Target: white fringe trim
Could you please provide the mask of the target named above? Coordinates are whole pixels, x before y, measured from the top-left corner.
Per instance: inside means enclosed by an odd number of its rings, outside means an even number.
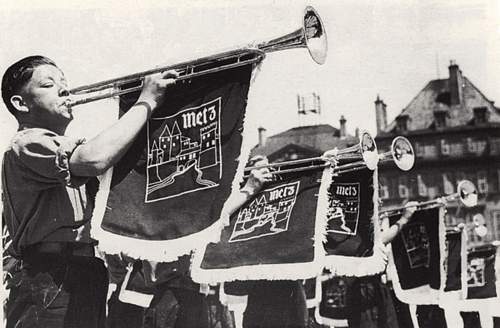
[[[459,311],[453,308],[443,307],[441,305],[439,306],[443,309],[447,327],[460,328],[465,328],[464,323]]]
[[[414,304],[409,304],[409,309],[410,315],[413,325],[414,328],[420,328],[418,321],[417,314],[417,306]]]
[[[443,256],[440,267],[441,282],[441,286],[439,298],[439,304],[443,309],[447,308],[451,304],[453,304],[457,301],[466,299],[467,295],[467,233],[465,229],[460,229],[461,239],[461,248],[460,252],[461,262],[461,289],[454,291],[449,291],[445,292],[444,289],[446,285],[446,277],[447,273],[445,270],[445,261],[448,259],[444,256]],[[446,254],[444,253],[448,251],[445,248],[445,243],[440,242],[441,254]],[[446,209],[443,209],[444,213],[446,212]]]
[[[159,262],[169,262],[176,261],[179,257],[190,253],[198,248],[202,248],[211,242],[218,242],[220,239],[220,234],[224,226],[228,224],[229,220],[226,209],[226,202],[221,211],[221,217],[204,230],[179,238],[168,240],[146,240],[129,237],[109,232],[101,228],[110,189],[112,174],[112,168],[105,173],[99,177],[100,182],[100,186],[96,196],[95,207],[93,214],[91,232],[92,237],[99,241],[99,249],[108,254],[118,254],[122,253],[136,259],[142,259]],[[243,132],[242,139],[242,145],[239,159],[241,159],[232,183],[232,193],[239,190],[239,184],[243,178],[244,168],[252,146],[248,138],[245,138]],[[249,107],[251,96],[252,84],[260,68],[260,63],[254,66],[247,96],[247,103],[246,112],[252,109]],[[246,119],[243,124],[245,132]]]
[[[237,304],[238,305],[244,305],[246,308],[247,298],[248,300],[248,295],[235,295],[227,294],[224,289],[224,283],[220,283],[222,284],[219,284],[219,299],[221,303],[222,304],[228,306]]]
[[[468,277],[467,271],[468,269],[468,252],[467,248],[468,236],[466,228],[462,229],[462,234],[461,239],[462,237],[461,254],[461,279],[462,295],[461,295],[463,299],[467,299],[468,293],[468,281],[467,283]]]
[[[328,224],[327,215],[329,206],[328,191],[333,179],[333,167],[329,166],[323,170],[320,186],[318,193],[318,197],[316,214],[315,231],[315,239],[314,243],[315,253],[315,261],[320,261],[324,264],[326,261],[326,252],[323,244],[327,241],[327,230]],[[317,276],[321,276],[323,272],[323,266],[318,270]]]
[[[326,228],[327,224],[326,217],[328,200],[326,191],[330,183],[331,174],[327,172],[329,168],[323,170],[322,178],[318,194],[318,200],[315,221],[314,244],[314,257],[311,262],[299,263],[285,263],[249,265],[219,269],[202,269],[201,265],[206,249],[206,245],[203,251],[195,252],[193,258],[191,276],[194,281],[200,283],[216,284],[222,282],[240,280],[292,280],[307,279],[315,277],[321,274],[323,267],[325,253],[323,243],[326,237]]]
[[[222,227],[222,220],[218,220],[206,229],[184,237],[170,240],[146,240],[134,238],[117,234],[104,230],[101,226],[110,189],[112,174],[112,168],[100,177],[100,187],[96,197],[96,204],[93,215],[93,223],[91,229],[91,236],[99,241],[99,249],[108,254],[119,254],[121,253],[136,259],[142,259],[159,262],[169,262],[177,260],[181,256],[190,253],[196,245],[203,241],[217,241]]]
[[[315,313],[315,318],[318,323],[322,325],[326,325],[330,327],[348,327],[348,320],[346,319],[334,319],[326,317],[322,317],[319,312],[319,308],[316,308]]]
[[[145,308],[149,307],[154,296],[155,295],[143,293],[126,289],[133,269],[132,265],[127,266],[127,272],[121,286],[118,299],[122,302],[139,306]]]
[[[380,238],[380,229],[378,203],[379,196],[378,193],[378,169],[373,170],[373,200],[374,208],[371,220],[374,233],[374,240],[373,255],[369,257],[360,257],[336,255],[325,255],[325,268],[330,270],[331,274],[337,276],[365,276],[374,275],[382,272],[386,269],[387,261],[387,251]]]
[[[306,304],[307,308],[312,308],[319,307],[320,304],[322,299],[322,281],[320,276],[317,276],[315,280],[315,293],[314,298],[312,298],[306,299]]]
[[[452,308],[458,311],[466,312],[470,312],[475,311],[480,312],[487,313],[492,316],[500,317],[500,298],[496,297],[497,298],[474,299],[455,301],[457,302],[449,303],[444,305],[440,305],[440,307],[445,308]]]
[[[249,265],[237,267],[220,269],[211,269],[207,270],[200,267],[204,252],[198,252],[194,255],[191,275],[193,280],[198,283],[207,283],[213,285],[222,282],[241,280],[294,280],[311,278],[317,275],[322,268],[321,261],[316,261],[305,263],[267,264],[253,265]]]
[[[444,306],[439,305],[445,312],[446,321],[448,327],[459,328],[464,328],[464,323],[462,318],[459,312],[470,312],[474,311],[479,313],[480,325],[483,328],[493,328],[494,326],[493,317],[499,317],[500,315],[499,311],[500,305],[500,301],[497,300],[496,302],[484,302],[478,308],[476,303],[474,307],[468,307],[458,306],[455,304],[451,304]],[[496,310],[491,311],[494,307]]]
[[[405,303],[413,305],[429,305],[433,304],[435,305],[439,304],[439,296],[443,293],[438,289],[433,289],[428,285],[426,285],[410,289],[404,290],[401,287],[398,274],[394,262],[392,250],[390,253],[389,262],[387,269],[393,281],[393,287],[396,295],[399,300]],[[440,260],[439,264],[442,268],[444,259],[445,239],[445,235],[446,231],[444,221],[444,207],[441,205],[438,218],[439,222],[438,226],[439,232],[438,231],[439,236]],[[443,288],[442,277],[441,275],[441,289]],[[443,272],[441,268],[439,272]]]
[[[252,114],[256,114],[258,110],[253,110],[253,107],[257,107],[255,101],[256,97],[253,96],[254,90],[253,86],[260,72],[263,62],[262,61],[254,65],[250,82],[249,90],[247,96],[247,104],[243,123],[242,142],[240,150],[240,157],[234,161],[239,161],[238,164],[237,170],[233,179],[231,192],[228,199],[231,199],[233,194],[239,192],[241,183],[244,177],[244,172],[251,150],[254,146],[252,142],[249,138],[245,138],[249,124],[248,122],[252,120]],[[225,227],[229,225],[230,215],[228,208],[231,208],[231,204],[226,201],[223,206],[220,219]],[[215,241],[210,242],[218,242],[220,238]],[[205,245],[199,249],[205,248]]]
[[[479,314],[480,324],[482,328],[494,328],[495,326],[493,316],[490,315],[489,312],[485,312],[479,311]],[[500,304],[497,304],[497,306],[500,306]]]

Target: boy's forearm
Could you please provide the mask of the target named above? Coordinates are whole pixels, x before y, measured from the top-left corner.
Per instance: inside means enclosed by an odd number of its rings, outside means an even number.
[[[72,174],[79,176],[96,176],[101,174],[118,162],[121,157],[125,154],[143,127],[149,116],[152,105],[156,106],[156,104],[148,105],[144,102],[140,102],[135,105],[113,125],[99,134],[88,142],[76,148],[70,159],[70,170]]]

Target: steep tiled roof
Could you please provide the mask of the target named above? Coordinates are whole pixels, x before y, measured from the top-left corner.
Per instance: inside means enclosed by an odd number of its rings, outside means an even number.
[[[489,122],[496,123],[500,123],[500,109],[494,106],[492,102],[485,97],[464,75],[462,88],[463,92],[463,103],[455,105],[450,105],[450,94],[449,79],[431,80],[404,109],[399,115],[409,115],[407,126],[408,131],[411,131],[431,128],[434,122],[434,111],[448,111],[446,127],[454,127],[468,125],[473,118],[473,109],[477,107],[486,107],[488,112]],[[396,127],[396,119],[387,126],[384,132],[392,132]]]
[[[319,154],[336,147],[342,149],[357,142],[357,138],[352,136],[348,136],[344,138],[340,138],[339,130],[328,124],[298,127],[293,128],[267,138],[265,145],[261,147],[257,145],[252,151],[252,156],[257,155],[264,155],[268,156],[290,145],[296,145],[307,149],[314,150]]]

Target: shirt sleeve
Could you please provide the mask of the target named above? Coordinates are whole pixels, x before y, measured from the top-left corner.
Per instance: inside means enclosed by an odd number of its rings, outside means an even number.
[[[87,181],[87,177],[82,177],[72,176],[69,167],[69,160],[74,150],[86,140],[84,139],[58,135],[50,131],[42,129],[29,129],[20,132],[13,141],[12,148],[21,163],[28,168],[26,173],[33,179],[43,183],[53,183],[64,184],[70,186],[78,186],[83,184]]]

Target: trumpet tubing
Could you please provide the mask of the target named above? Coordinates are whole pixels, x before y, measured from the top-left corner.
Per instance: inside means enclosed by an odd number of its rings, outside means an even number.
[[[476,188],[474,184],[468,180],[462,180],[457,186],[457,192],[446,196],[439,197],[435,199],[427,201],[421,202],[415,205],[417,211],[429,209],[440,206],[458,198],[462,204],[468,207],[472,207],[477,205],[477,197],[478,193]],[[401,207],[385,210],[378,212],[382,215],[386,215],[391,216],[395,215],[402,214],[408,206],[403,206]]]
[[[333,170],[334,174],[338,175],[367,168],[373,170],[377,166],[378,160],[378,155],[375,141],[368,132],[363,132],[361,136],[358,144],[341,150],[335,149],[326,152],[323,156],[282,162],[273,163],[245,168],[246,178],[251,170],[268,168],[273,175],[323,168],[333,165],[333,161],[345,162],[334,166]]]
[[[255,169],[269,169],[269,173],[273,175],[312,170],[315,169],[321,169],[332,165],[322,157],[312,157],[314,158],[309,158],[294,160],[283,162],[272,163],[261,165],[249,167],[245,168],[245,173],[244,177],[248,177],[250,172]]]
[[[266,53],[297,48],[307,48],[311,57],[316,63],[321,64],[325,62],[328,48],[326,32],[320,17],[313,7],[307,6],[304,11],[302,27],[289,34],[253,46],[220,53],[213,55],[169,66],[160,67],[141,72],[83,86],[70,90],[70,94],[77,98],[68,102],[67,106],[74,106],[142,90],[142,82],[146,76],[169,70],[175,70],[179,73],[178,82],[200,76],[257,62],[264,58]],[[131,83],[135,85],[131,87],[124,87]]]

